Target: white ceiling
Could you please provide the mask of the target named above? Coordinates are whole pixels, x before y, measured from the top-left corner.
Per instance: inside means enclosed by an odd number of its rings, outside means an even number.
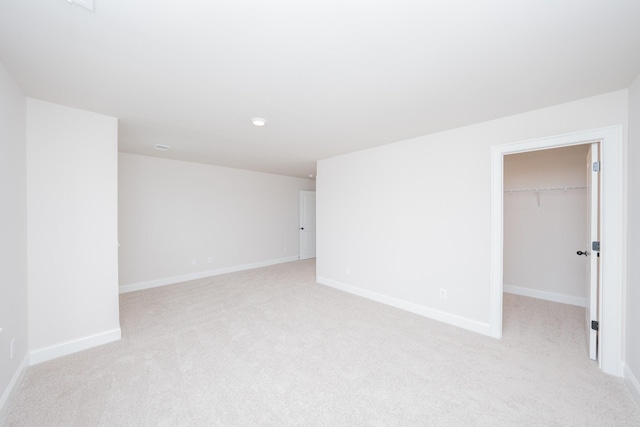
[[[180,1],[158,0],[95,0],[95,12],[63,0],[0,0],[0,60],[18,81],[27,96],[118,117],[120,151],[303,177],[315,172],[315,162],[323,158],[586,97],[627,87],[640,70],[640,0],[315,0],[206,0]],[[261,128],[251,125],[251,117],[265,117],[269,123]],[[166,153],[152,150],[156,143],[172,146]]]

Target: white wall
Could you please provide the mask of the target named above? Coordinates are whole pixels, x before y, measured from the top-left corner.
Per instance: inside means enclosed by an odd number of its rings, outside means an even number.
[[[571,304],[584,306],[587,258],[576,256],[576,250],[586,250],[586,190],[582,188],[564,191],[530,192],[506,192],[504,198],[504,287],[505,291]],[[582,145],[504,156],[504,190],[568,187],[584,187],[586,183],[585,161],[588,145]]]
[[[27,262],[26,235],[26,150],[25,146],[26,106],[25,96],[1,63],[0,66],[0,250],[0,330],[0,397],[0,420],[2,420],[8,398],[20,372],[20,366],[27,353]],[[10,348],[12,339],[15,339],[14,355],[11,359]]]
[[[626,123],[627,113],[627,91],[623,90],[595,97],[372,149],[320,161],[318,165],[317,190],[317,275],[320,282],[392,304],[441,320],[490,335],[490,239],[491,145],[501,144]],[[447,290],[448,300],[439,298],[441,288]]]
[[[632,386],[636,399],[640,403],[640,345],[640,264],[637,260],[640,260],[640,74],[629,89],[629,133],[628,156],[628,252],[627,256],[628,264],[627,289],[626,355],[625,359],[626,367],[625,373]]]
[[[119,200],[120,284],[123,291],[170,283],[246,267],[297,259],[299,254],[298,227],[299,191],[313,189],[316,181],[187,162],[121,153],[119,157]]]
[[[117,269],[117,120],[113,118],[28,98],[27,103],[27,186],[29,308],[29,342],[32,363],[44,360],[120,338]]]

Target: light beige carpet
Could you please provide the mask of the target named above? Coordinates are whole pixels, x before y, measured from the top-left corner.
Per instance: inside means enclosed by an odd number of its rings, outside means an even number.
[[[640,410],[621,379],[605,375],[587,357],[580,308],[505,294],[504,339],[495,340],[316,284],[314,260],[307,260],[121,295],[121,341],[30,367],[9,409],[6,426],[254,426],[258,425],[355,426],[640,426]]]

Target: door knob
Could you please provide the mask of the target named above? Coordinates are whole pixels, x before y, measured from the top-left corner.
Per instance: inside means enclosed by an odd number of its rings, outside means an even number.
[[[587,256],[588,254],[588,252],[586,251],[577,251],[577,255],[580,255],[578,256],[582,255]]]

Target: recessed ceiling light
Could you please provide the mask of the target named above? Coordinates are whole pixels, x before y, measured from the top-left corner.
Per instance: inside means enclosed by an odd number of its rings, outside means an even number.
[[[256,126],[262,126],[266,125],[267,121],[266,119],[262,118],[252,118],[252,123]]]
[[[170,146],[159,144],[155,144],[154,147],[155,150],[163,151],[167,151],[170,147]]]

